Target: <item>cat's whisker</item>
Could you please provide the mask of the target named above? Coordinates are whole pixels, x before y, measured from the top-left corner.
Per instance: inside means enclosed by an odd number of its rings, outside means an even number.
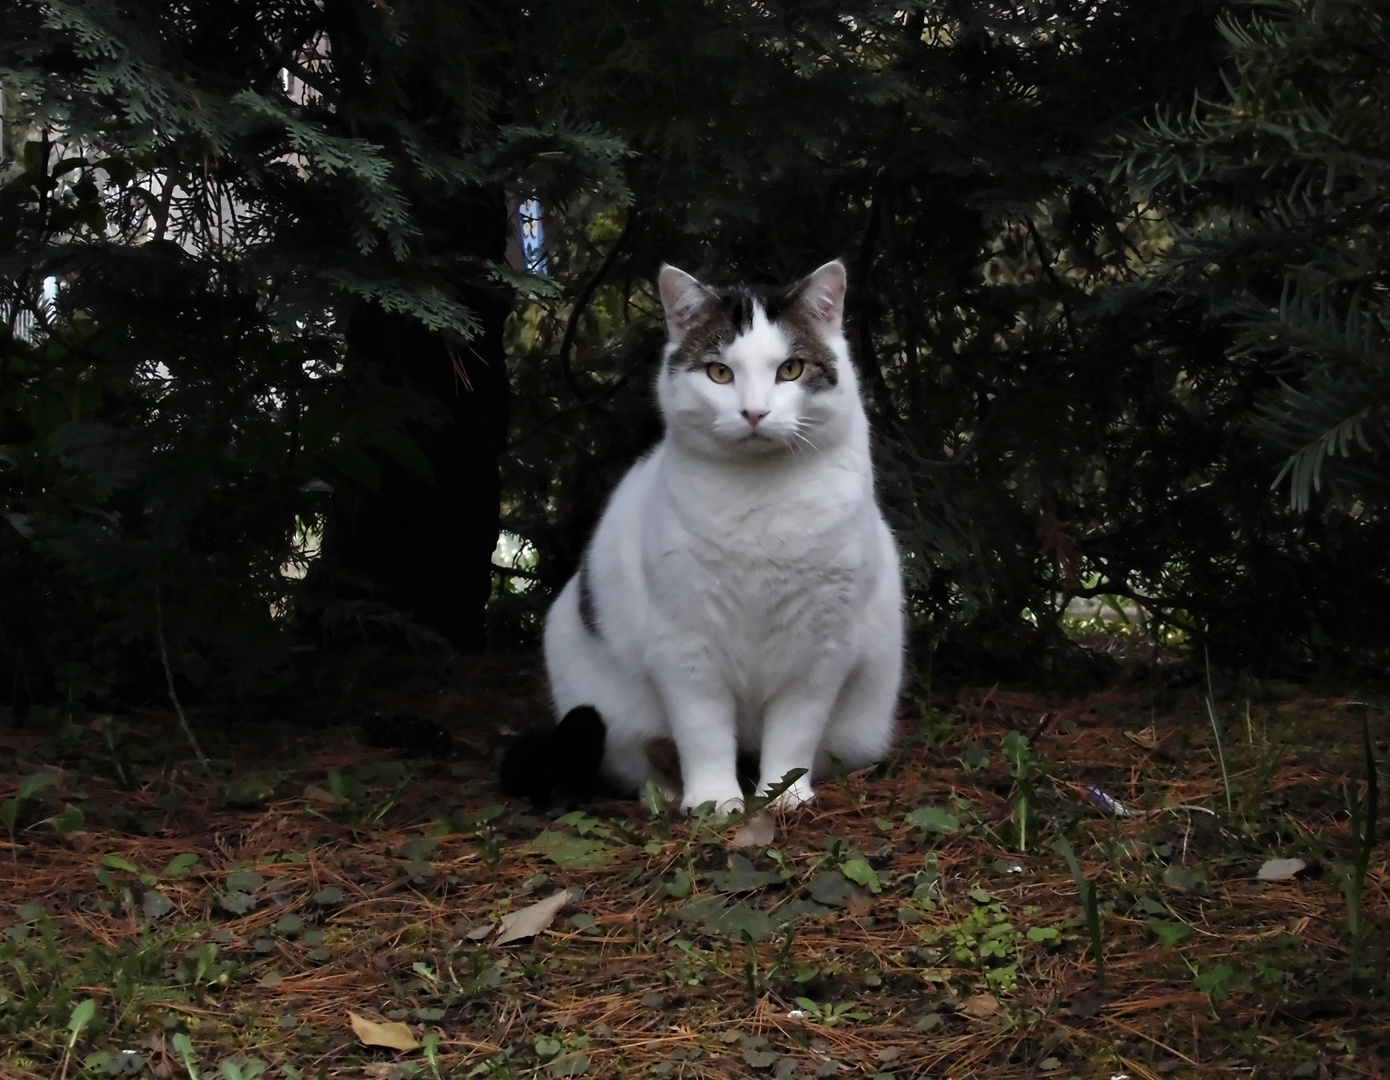
[[[813,452],[818,452],[819,448],[802,431],[803,426],[808,426],[808,422],[802,418],[798,418],[795,426],[792,431],[793,436],[806,444]]]

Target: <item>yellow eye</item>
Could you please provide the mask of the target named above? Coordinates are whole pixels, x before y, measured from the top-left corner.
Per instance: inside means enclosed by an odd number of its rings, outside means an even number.
[[[804,370],[804,364],[801,359],[793,357],[783,362],[778,368],[777,377],[778,381],[794,381],[800,377]]]
[[[726,384],[733,381],[734,375],[732,371],[727,365],[717,362],[712,362],[706,365],[706,370],[709,377],[712,381],[721,384]]]

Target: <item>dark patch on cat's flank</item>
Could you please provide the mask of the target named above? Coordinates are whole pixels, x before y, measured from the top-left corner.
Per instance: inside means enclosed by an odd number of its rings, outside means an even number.
[[[587,556],[581,563],[578,574],[579,601],[578,606],[581,623],[590,634],[597,639],[602,639],[588,565]]]
[[[794,343],[789,355],[799,357],[806,367],[801,379],[811,392],[829,390],[838,384],[837,362],[834,354],[825,344],[815,326],[815,318],[801,306],[803,282],[790,287],[737,286],[711,289],[712,298],[698,311],[670,359],[671,370],[700,371],[740,335],[750,330],[753,324],[755,305],[760,305],[769,321],[779,323],[789,331]]]
[[[549,731],[523,733],[509,746],[501,766],[500,783],[504,795],[513,798],[527,797],[536,809],[547,809],[557,802],[569,806],[577,802],[613,795],[614,791],[600,773],[606,742],[606,726],[597,710],[587,705],[573,708]]]

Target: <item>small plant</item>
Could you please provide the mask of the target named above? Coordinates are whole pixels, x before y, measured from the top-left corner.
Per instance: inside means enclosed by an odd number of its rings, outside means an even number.
[[[1059,836],[1054,845],[1055,850],[1064,857],[1071,871],[1078,890],[1091,939],[1091,950],[1095,967],[1097,988],[1103,991],[1107,987],[1104,960],[1104,946],[1101,929],[1097,892],[1095,885],[1086,879],[1073,850],[1064,836]]]
[[[1361,706],[1362,747],[1366,773],[1366,787],[1364,797],[1350,784],[1345,786],[1344,795],[1349,813],[1349,830],[1352,847],[1352,859],[1349,865],[1339,861],[1338,867],[1346,903],[1351,972],[1355,976],[1362,968],[1367,927],[1363,903],[1363,895],[1372,855],[1376,846],[1379,803],[1377,764],[1370,731],[1367,707]]]
[[[1011,731],[1005,737],[1002,744],[1002,751],[1009,765],[1009,770],[1015,784],[1016,797],[1011,815],[1016,849],[1022,853],[1027,853],[1030,836],[1037,830],[1033,808],[1036,802],[1034,779],[1044,771],[1043,763],[1036,754],[1027,736],[1017,731]]]
[[[330,770],[327,776],[328,790],[334,801],[334,811],[328,816],[312,807],[306,807],[309,813],[351,825],[363,826],[377,824],[396,806],[412,778],[412,772],[402,763],[386,761],[362,765],[349,772]],[[386,786],[386,792],[371,789]]]
[[[66,1076],[71,1054],[84,1029],[92,1022],[96,1015],[96,1003],[94,999],[86,998],[74,1007],[68,1025],[69,1034],[64,1050],[59,1076],[61,1080]]]
[[[1230,779],[1224,749],[1220,726],[1215,712],[1214,693],[1212,682],[1209,653],[1204,644],[1204,654],[1206,665],[1207,691],[1205,702],[1214,737],[1218,761],[1222,775],[1223,787],[1228,813],[1233,812],[1233,804]]]
[[[860,1021],[870,1019],[870,1014],[857,1008],[856,1003],[818,1003],[806,997],[797,997],[794,1002],[813,1021],[826,1027],[834,1027],[846,1021]]]
[[[1006,906],[984,889],[978,888],[970,893],[975,906],[965,919],[943,930],[924,930],[920,936],[924,942],[945,944],[954,962],[982,970],[992,991],[1007,993],[1016,987],[1018,976],[1017,956],[1019,948],[1026,939],[1039,943],[1055,939],[1059,935],[1055,928],[1037,928],[1026,935],[1016,929],[1010,920]]]

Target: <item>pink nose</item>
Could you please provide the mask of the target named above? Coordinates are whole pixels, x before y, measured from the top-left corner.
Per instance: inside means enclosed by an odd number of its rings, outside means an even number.
[[[762,419],[768,415],[768,411],[755,411],[743,410],[742,415],[747,419],[751,426],[756,427]]]

